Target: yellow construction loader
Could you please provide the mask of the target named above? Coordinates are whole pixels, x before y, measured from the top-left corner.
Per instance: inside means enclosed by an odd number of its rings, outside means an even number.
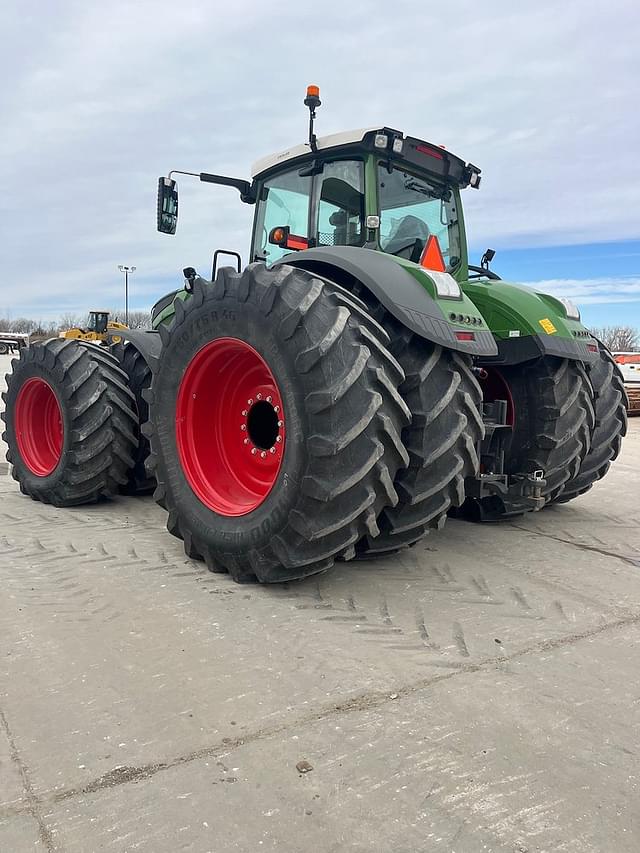
[[[77,327],[69,329],[59,333],[59,337],[73,339],[105,343],[107,342],[107,333],[119,329],[126,330],[128,326],[119,322],[109,320],[109,311],[103,310],[93,310],[89,312],[87,324],[84,328]],[[109,342],[117,343],[122,340],[118,335],[109,334]]]

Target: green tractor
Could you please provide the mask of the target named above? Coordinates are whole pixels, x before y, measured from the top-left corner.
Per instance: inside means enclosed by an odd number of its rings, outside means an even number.
[[[491,522],[577,497],[607,472],[627,427],[622,379],[608,351],[583,326],[573,303],[503,281],[488,268],[494,252],[487,250],[479,267],[469,264],[461,200],[462,189],[480,187],[480,169],[437,146],[384,126],[318,138],[313,131],[319,91],[311,86],[304,101],[310,112],[308,142],[257,162],[250,181],[205,173],[173,172],[158,181],[158,230],[175,234],[178,215],[177,173],[238,190],[242,201],[255,206],[249,264],[242,271],[239,254],[216,251],[210,281],[186,267],[184,287],[165,296],[152,308],[153,332],[126,331],[110,354],[72,341],[50,341],[15,363],[6,396],[6,434],[14,475],[27,495],[59,505],[79,503],[126,488],[143,490],[155,483],[155,500],[168,511],[168,531],[183,540],[186,553],[240,581],[282,582],[324,571],[336,561],[385,555],[414,544],[453,513]],[[217,269],[220,254],[234,255],[235,266]]]

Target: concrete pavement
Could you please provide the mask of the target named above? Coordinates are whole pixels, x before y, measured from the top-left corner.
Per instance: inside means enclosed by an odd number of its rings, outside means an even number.
[[[620,461],[586,497],[503,525],[477,526],[455,521],[406,554],[370,563],[343,564],[323,577],[273,588],[239,586],[185,558],[180,543],[164,531],[165,513],[149,499],[124,498],[94,507],[62,510],[31,502],[0,466],[0,657],[0,852],[195,851],[390,851],[637,851],[640,845],[640,691],[637,660],[640,642],[640,420],[633,421]]]

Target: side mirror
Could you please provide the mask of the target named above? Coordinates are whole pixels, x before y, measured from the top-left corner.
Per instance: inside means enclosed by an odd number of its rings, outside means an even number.
[[[158,181],[157,212],[157,231],[168,234],[175,234],[176,230],[178,215],[178,193],[176,181],[169,178],[160,177]]]

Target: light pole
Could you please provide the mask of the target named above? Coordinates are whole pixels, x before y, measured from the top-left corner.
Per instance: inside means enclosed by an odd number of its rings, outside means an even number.
[[[125,323],[128,327],[128,282],[129,274],[133,274],[137,268],[135,266],[119,265],[118,266],[119,271],[123,272],[125,276]]]

